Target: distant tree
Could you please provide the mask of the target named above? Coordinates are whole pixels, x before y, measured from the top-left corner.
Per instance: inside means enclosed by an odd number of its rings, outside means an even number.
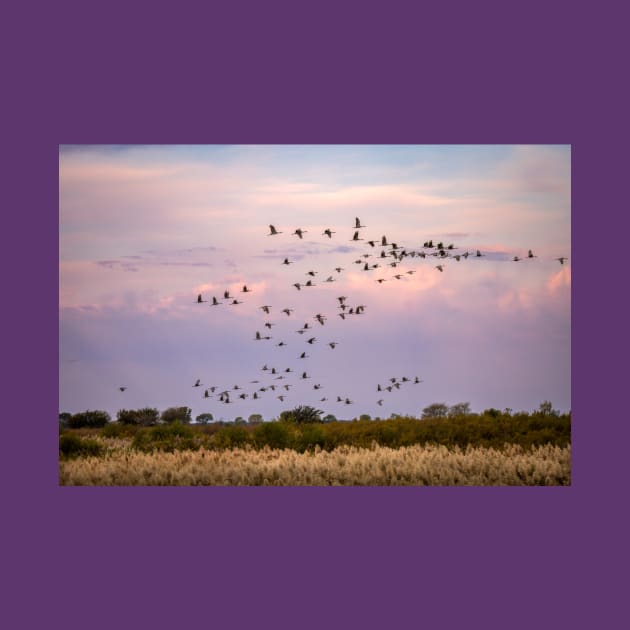
[[[489,416],[493,418],[497,418],[501,415],[501,411],[499,409],[493,408],[489,408],[484,410],[483,414]]]
[[[246,424],[246,422],[244,418],[240,416],[239,416],[234,419],[234,424]]]
[[[371,416],[368,414],[361,414],[359,418],[359,420],[364,421],[369,421],[371,420]]]
[[[111,420],[110,416],[107,412],[98,410],[89,410],[72,415],[68,420],[68,428],[79,428],[83,427],[98,428],[105,426]]]
[[[72,416],[73,415],[67,412],[63,412],[59,414],[59,427],[60,429],[64,429],[68,427],[68,425],[69,421]]]
[[[183,406],[185,407],[170,407],[163,411],[160,418],[162,423],[171,423],[177,421],[184,423],[191,423],[191,414],[192,410],[190,408]]]
[[[538,411],[539,415],[547,416],[551,415],[555,416],[560,415],[558,411],[553,409],[553,404],[549,401],[543,401],[540,405]]]
[[[251,414],[248,419],[249,424],[258,424],[264,421],[263,416],[260,414]]]
[[[402,417],[399,413],[391,413],[389,419],[392,420],[398,419]]]
[[[451,417],[470,414],[470,402],[460,402],[449,407],[448,412],[448,416]]]
[[[511,416],[514,409],[507,407],[503,410],[503,414],[506,415]]]
[[[211,413],[203,413],[198,415],[195,419],[196,423],[199,424],[207,424],[213,421],[213,414]]]
[[[444,403],[434,403],[422,409],[422,418],[437,418],[446,417],[450,408]]]
[[[155,408],[142,408],[144,409],[132,410],[121,409],[117,413],[117,421],[122,424],[146,426],[152,426],[158,423],[159,417],[159,411]]]
[[[327,423],[330,422],[336,422],[337,420],[337,418],[332,414],[327,414],[322,420],[322,421]]]
[[[298,406],[291,410],[283,411],[280,415],[279,420],[280,422],[301,424],[321,422],[320,416],[324,412],[309,406]]]

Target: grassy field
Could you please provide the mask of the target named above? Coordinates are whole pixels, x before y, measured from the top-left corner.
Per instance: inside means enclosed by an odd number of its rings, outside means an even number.
[[[462,417],[419,421],[413,418],[302,425],[268,422],[254,426],[232,425],[159,425],[151,427],[126,426],[113,423],[101,429],[78,429],[61,432],[60,441],[59,484],[64,485],[354,485],[474,485],[571,485],[570,417],[512,416],[501,417],[467,416]]]

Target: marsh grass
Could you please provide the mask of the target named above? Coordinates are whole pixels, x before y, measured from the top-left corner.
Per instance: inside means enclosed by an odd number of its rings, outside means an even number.
[[[329,451],[318,448],[303,452],[290,449],[253,448],[209,449],[142,452],[131,449],[124,441],[114,442],[110,437],[105,456],[59,460],[59,485],[133,486],[160,485],[318,486],[345,485],[372,486],[458,486],[571,485],[571,445],[562,447],[549,444],[530,448],[509,444],[500,449],[468,446],[448,448],[442,445],[416,445],[393,448],[373,443],[371,447],[341,446]]]

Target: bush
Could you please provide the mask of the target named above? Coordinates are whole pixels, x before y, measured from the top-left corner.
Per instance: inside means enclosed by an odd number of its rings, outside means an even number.
[[[156,450],[171,452],[178,450],[197,450],[200,446],[200,441],[195,439],[195,435],[192,428],[177,421],[175,421],[167,425],[157,425],[153,427],[140,430],[135,436],[132,442],[132,447],[140,451],[149,452]]]
[[[238,426],[225,426],[215,433],[213,441],[213,445],[219,448],[227,448],[225,449],[242,447],[250,442],[250,436],[248,431],[245,427]]]
[[[111,422],[102,428],[100,433],[103,437],[114,438],[120,438],[134,436],[141,427],[139,425],[125,424],[121,424],[118,422]]]
[[[285,424],[278,422],[266,422],[257,426],[253,433],[253,439],[256,446],[261,447],[267,446],[271,448],[276,448],[281,449],[289,447],[291,442],[291,434],[290,427]]]
[[[67,426],[70,428],[80,428],[84,427],[95,428],[103,427],[109,423],[111,419],[108,413],[104,411],[96,410],[92,411],[89,410],[72,415],[67,421]]]
[[[189,407],[170,407],[163,411],[161,415],[161,421],[166,424],[177,422],[189,424],[191,421],[191,415],[192,411]]]
[[[322,421],[320,416],[324,412],[309,406],[298,406],[291,410],[283,411],[280,415],[279,422],[298,424],[317,423]]]
[[[144,409],[132,410],[121,409],[117,412],[117,421],[122,424],[145,426],[151,426],[157,424],[159,417],[159,411],[155,408],[142,408]]]
[[[104,452],[104,447],[95,440],[87,438],[81,438],[72,434],[63,434],[59,440],[59,451],[60,457],[66,458],[70,458],[82,456],[101,456]]]

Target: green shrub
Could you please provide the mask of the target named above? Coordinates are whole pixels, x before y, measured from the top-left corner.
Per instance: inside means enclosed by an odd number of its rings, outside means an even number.
[[[276,448],[281,449],[290,447],[292,434],[289,426],[280,422],[264,422],[255,428],[253,434],[254,444],[259,447],[267,446],[271,448]]]
[[[95,456],[101,456],[104,452],[104,447],[95,440],[87,438],[81,438],[72,434],[64,433],[59,440],[59,449],[60,457],[65,458]]]
[[[250,442],[250,436],[248,430],[242,426],[225,426],[215,433],[213,441],[213,445],[219,448],[227,448],[225,449],[242,447]]]
[[[110,422],[101,429],[100,434],[104,437],[115,438],[133,437],[140,429],[140,425],[125,424],[121,424],[118,422]]]
[[[122,409],[117,412],[117,421],[122,424],[146,426],[156,425],[159,418],[159,411],[155,408],[142,408],[144,409],[130,410]]]
[[[97,428],[105,426],[111,419],[107,412],[98,410],[88,410],[72,415],[67,421],[67,426],[70,428],[83,428],[81,427]]]
[[[291,410],[283,411],[280,415],[279,422],[298,424],[317,423],[322,422],[321,417],[322,411],[309,406],[298,406]]]
[[[166,424],[175,422],[186,423],[190,423],[192,410],[185,406],[181,407],[172,407],[168,408],[162,412],[161,417],[161,421]]]
[[[149,452],[156,450],[171,452],[178,450],[195,450],[199,448],[201,444],[200,440],[195,438],[195,433],[190,426],[175,421],[167,425],[158,425],[148,428],[139,430],[136,434],[132,442],[132,447],[140,451]]]

